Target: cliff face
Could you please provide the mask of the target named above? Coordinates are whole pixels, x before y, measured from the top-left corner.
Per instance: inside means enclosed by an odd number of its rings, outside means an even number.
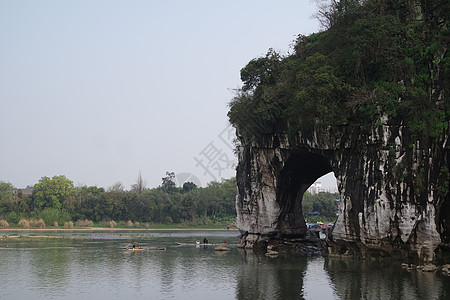
[[[315,180],[332,171],[337,180],[341,203],[338,219],[334,228],[327,238],[328,252],[336,254],[375,256],[411,257],[426,260],[440,258],[450,247],[450,232],[449,153],[448,131],[436,142],[414,141],[401,123],[384,118],[381,123],[366,131],[356,131],[344,126],[302,133],[294,137],[276,133],[264,137],[256,143],[251,143],[240,137],[241,144],[238,148],[238,160],[237,175],[238,195],[236,201],[237,215],[237,225],[242,234],[242,242],[249,244],[266,242],[272,239],[297,238],[306,236],[306,228],[301,206],[303,193]]]
[[[328,30],[308,36],[300,36],[294,45],[292,54],[284,57],[271,50],[265,56],[251,61],[241,71],[242,86],[230,103],[229,119],[237,130],[240,142],[237,173],[238,193],[236,205],[238,213],[237,222],[242,232],[242,243],[266,242],[271,239],[304,238],[306,231],[301,205],[303,192],[318,178],[332,170],[337,179],[341,202],[339,217],[327,241],[330,253],[369,256],[405,256],[429,260],[446,256],[442,252],[450,250],[449,136],[450,96],[450,59],[448,49],[450,38],[450,1],[383,1],[333,1],[327,12],[329,17]]]

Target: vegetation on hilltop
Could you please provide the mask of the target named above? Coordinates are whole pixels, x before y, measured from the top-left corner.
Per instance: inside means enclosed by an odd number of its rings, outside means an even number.
[[[412,139],[431,141],[437,141],[448,128],[450,111],[449,89],[450,61],[447,49],[450,41],[450,2],[446,0],[342,0],[330,1],[328,6],[322,6],[318,15],[326,30],[306,36],[300,35],[294,43],[292,55],[283,56],[270,49],[264,57],[254,58],[241,71],[242,87],[236,91],[236,95],[230,103],[229,120],[238,130],[238,134],[249,140],[257,140],[261,136],[275,132],[295,133],[300,130],[319,129],[330,126],[346,125],[355,130],[364,130],[375,125],[380,125],[384,117],[389,117],[394,122],[403,122]]]

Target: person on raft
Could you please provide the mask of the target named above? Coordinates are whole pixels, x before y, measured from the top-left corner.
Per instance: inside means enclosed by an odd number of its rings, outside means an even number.
[[[208,244],[208,239],[205,237],[204,236],[203,243],[204,244]]]
[[[136,249],[140,247],[138,247],[138,243],[139,242],[135,241],[132,246],[133,249],[137,248]]]

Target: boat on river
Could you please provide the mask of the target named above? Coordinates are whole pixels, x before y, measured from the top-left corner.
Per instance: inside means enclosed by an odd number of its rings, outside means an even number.
[[[146,248],[137,246],[137,241],[136,243],[130,244],[127,245],[122,247],[122,249],[132,251],[143,251],[148,250],[146,251],[153,250],[158,250],[163,251],[167,249],[164,247],[148,247]],[[132,246],[134,247],[129,247]]]
[[[224,245],[219,245],[215,247],[214,250],[215,251],[230,251],[230,248],[229,248]]]

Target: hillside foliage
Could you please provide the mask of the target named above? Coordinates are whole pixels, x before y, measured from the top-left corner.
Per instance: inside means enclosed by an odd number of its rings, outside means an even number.
[[[450,0],[343,0],[330,2],[317,13],[325,30],[307,36],[299,35],[294,44],[291,54],[283,56],[271,49],[264,56],[251,60],[241,71],[242,86],[229,104],[229,120],[237,128],[239,135],[249,140],[257,140],[260,136],[276,132],[295,133],[299,131],[345,125],[355,130],[363,130],[378,125],[387,117],[393,122],[402,122],[413,139],[438,140],[448,128],[450,111],[449,89],[450,59],[447,48],[450,43]]]

